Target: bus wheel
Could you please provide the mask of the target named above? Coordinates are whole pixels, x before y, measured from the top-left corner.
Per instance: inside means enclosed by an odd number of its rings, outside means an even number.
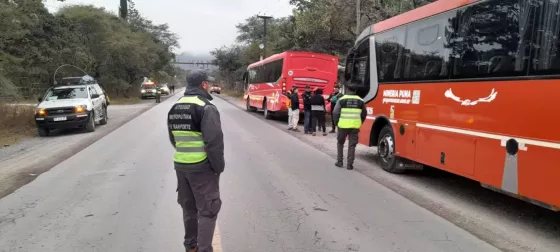
[[[395,154],[395,139],[393,131],[391,125],[385,125],[382,129],[379,136],[378,145],[378,153],[380,165],[382,168],[384,170],[391,173],[401,173],[404,171],[397,168],[397,158],[398,158]]]
[[[267,107],[267,103],[266,100],[263,104],[264,115],[265,119],[272,119],[272,116]]]
[[[246,106],[246,111],[250,112],[254,112],[255,111],[253,107],[251,106],[250,105],[250,101],[249,97],[247,97]]]

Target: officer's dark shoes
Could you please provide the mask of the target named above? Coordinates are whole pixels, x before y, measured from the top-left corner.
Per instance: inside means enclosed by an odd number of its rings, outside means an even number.
[[[353,170],[354,169],[353,165],[347,165],[347,170]]]
[[[342,162],[337,162],[336,161],[335,166],[342,168],[343,166]]]

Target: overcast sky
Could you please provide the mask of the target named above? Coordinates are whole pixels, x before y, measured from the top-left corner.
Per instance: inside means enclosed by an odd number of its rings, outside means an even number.
[[[235,42],[236,34],[235,25],[248,17],[260,13],[279,17],[291,14],[291,7],[288,0],[134,0],[136,7],[144,16],[158,24],[168,23],[172,31],[180,36],[180,48],[177,52],[188,52],[196,54],[207,54],[212,50]],[[65,3],[60,3],[55,0],[48,0],[45,5],[52,12],[65,5],[80,4],[90,4],[107,9],[112,12],[117,13],[120,0],[66,0]]]

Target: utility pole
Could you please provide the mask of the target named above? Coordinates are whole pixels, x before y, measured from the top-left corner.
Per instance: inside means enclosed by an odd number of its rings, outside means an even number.
[[[361,6],[360,0],[356,0],[356,17],[357,21],[356,32],[356,37],[359,36],[360,32],[360,28],[361,12],[360,6]]]
[[[263,19],[264,23],[264,27],[263,44],[263,58],[266,58],[266,51],[267,33],[267,20],[272,18],[272,16],[265,16],[257,15],[257,17]]]
[[[120,0],[119,15],[121,18],[126,20],[126,19],[128,15],[128,4],[127,0]]]

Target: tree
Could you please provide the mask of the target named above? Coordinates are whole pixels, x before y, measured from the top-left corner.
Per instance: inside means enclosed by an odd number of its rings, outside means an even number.
[[[356,31],[356,0],[290,0],[290,4],[295,7],[291,16],[270,19],[268,23],[267,48],[270,52],[277,53],[289,50],[300,50],[318,52],[336,55],[343,61],[348,50],[352,47],[357,36]],[[249,64],[258,61],[261,51],[258,46],[262,41],[264,32],[262,20],[253,16],[248,18],[243,22],[236,25],[238,30],[237,45],[216,49],[211,53],[216,57],[215,61],[219,67],[220,74],[229,82],[239,82],[243,72]],[[360,25],[360,31],[370,25],[434,1],[435,0],[361,0]],[[240,90],[240,84],[231,84],[235,89]]]
[[[174,58],[172,50],[178,46],[177,37],[166,24],[157,25],[141,16],[129,0],[130,14],[128,20],[123,20],[101,8],[90,6],[77,5],[64,8],[55,14],[49,13],[41,0],[15,0],[11,1],[0,1],[0,96],[33,96],[53,83],[53,73],[61,64],[71,64],[77,66],[98,79],[107,91],[122,91],[126,93],[141,82],[144,76],[156,76],[163,80],[173,80],[178,71],[171,65]],[[84,74],[72,68],[61,68],[57,74],[57,78],[66,75]]]

